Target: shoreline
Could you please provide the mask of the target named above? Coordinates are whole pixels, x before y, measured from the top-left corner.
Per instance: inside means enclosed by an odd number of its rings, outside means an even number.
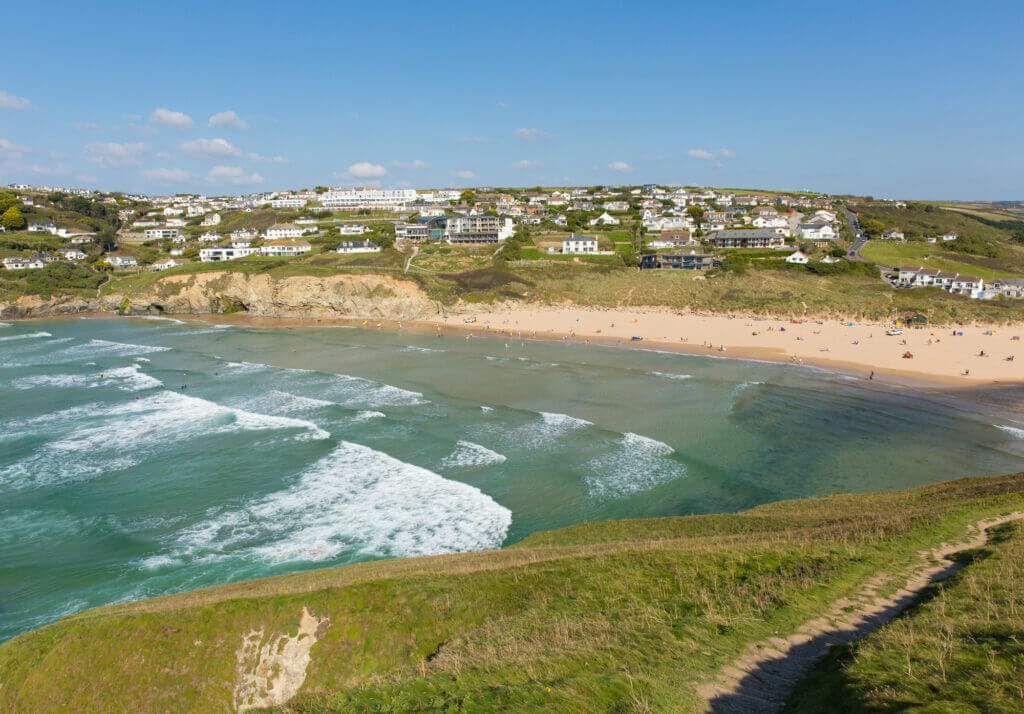
[[[984,325],[904,328],[904,335],[886,336],[887,325],[877,322],[853,323],[830,320],[751,317],[676,311],[666,308],[602,308],[566,306],[480,310],[402,320],[356,317],[270,317],[239,313],[227,314],[121,315],[105,312],[80,313],[12,321],[46,321],[54,319],[104,319],[161,317],[186,323],[217,323],[281,329],[320,327],[348,327],[428,334],[467,334],[476,337],[569,343],[675,353],[684,355],[809,367],[886,384],[920,387],[968,387],[1024,384],[1024,327]],[[1022,363],[1005,359],[1020,349]],[[914,355],[910,360],[902,357],[903,351]]]

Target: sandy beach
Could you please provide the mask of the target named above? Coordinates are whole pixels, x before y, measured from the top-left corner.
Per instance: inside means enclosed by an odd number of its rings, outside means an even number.
[[[642,349],[669,349],[692,354],[814,365],[854,373],[868,378],[905,377],[928,382],[968,386],[983,383],[1024,381],[1024,327],[972,326],[930,326],[922,328],[903,328],[903,335],[888,335],[891,324],[879,322],[856,323],[810,320],[798,321],[678,312],[664,309],[603,309],[568,307],[554,308],[516,308],[443,316],[417,321],[437,329],[459,329],[520,339],[556,339],[626,345]]]

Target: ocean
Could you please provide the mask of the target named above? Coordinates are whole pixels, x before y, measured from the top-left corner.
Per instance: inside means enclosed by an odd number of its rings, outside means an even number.
[[[1024,466],[1024,391],[1017,387],[967,391],[923,390],[879,384],[811,368],[591,345],[336,327],[266,327],[189,323],[165,318],[73,319],[0,324],[0,641],[86,608],[246,579],[374,559],[497,548],[539,531],[595,520],[733,511],[771,501],[832,493],[904,488],[957,477],[1014,472]]]

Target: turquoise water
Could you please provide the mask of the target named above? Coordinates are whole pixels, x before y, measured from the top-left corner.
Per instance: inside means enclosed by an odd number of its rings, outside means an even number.
[[[834,492],[901,488],[955,477],[1017,471],[1024,462],[1024,399],[1019,388],[949,394],[890,387],[805,368],[593,346],[410,334],[340,328],[268,329],[181,323],[168,319],[66,320],[3,325],[0,337],[0,640],[88,607],[238,580],[378,558],[490,548],[517,541],[532,532],[591,520],[737,510],[768,501]]]

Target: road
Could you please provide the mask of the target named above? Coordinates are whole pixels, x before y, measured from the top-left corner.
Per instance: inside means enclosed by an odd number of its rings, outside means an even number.
[[[862,231],[857,216],[852,213],[848,209],[844,208],[843,210],[851,228],[855,235],[855,241],[849,250],[847,256],[850,260],[863,262],[864,260],[860,252],[869,239],[866,234]]]

